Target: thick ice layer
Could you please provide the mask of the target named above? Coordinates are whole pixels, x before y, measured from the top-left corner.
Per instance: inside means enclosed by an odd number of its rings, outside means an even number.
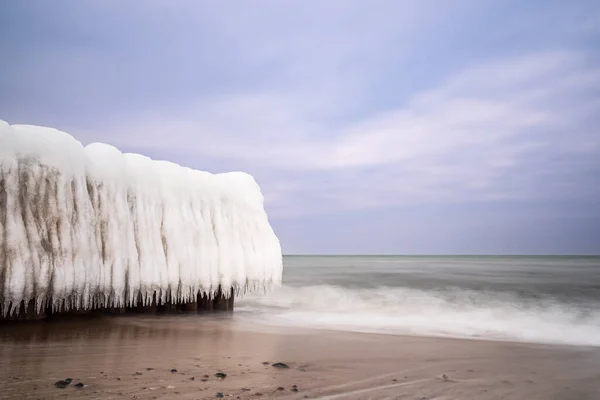
[[[70,135],[53,129],[33,126],[9,125],[0,119],[0,302],[4,313],[12,306],[35,299],[38,309],[51,298],[55,308],[65,303],[67,308],[116,307],[137,305],[139,297],[145,303],[151,301],[155,292],[160,301],[186,302],[202,292],[212,296],[221,285],[224,293],[261,289],[281,284],[282,268],[281,246],[268,221],[259,187],[250,175],[240,172],[213,175],[135,154],[122,154],[112,146],[95,143],[84,147]]]

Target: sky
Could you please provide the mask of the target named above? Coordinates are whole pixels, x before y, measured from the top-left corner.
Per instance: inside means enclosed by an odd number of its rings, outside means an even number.
[[[136,152],[214,173],[241,170],[251,173],[262,188],[269,219],[287,254],[600,254],[600,3],[596,0],[546,1],[431,0],[225,1],[7,0],[0,3],[0,118],[10,123],[50,126],[68,132],[84,144],[104,141],[126,152]]]

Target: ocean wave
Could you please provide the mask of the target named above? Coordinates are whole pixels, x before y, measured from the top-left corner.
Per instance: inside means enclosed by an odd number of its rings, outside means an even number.
[[[513,292],[496,292],[446,288],[442,290],[422,290],[404,287],[381,287],[366,289],[351,289],[333,285],[318,285],[299,287],[285,286],[276,292],[265,295],[252,294],[240,300],[236,308],[236,315],[242,319],[251,316],[253,323],[260,322],[270,325],[279,325],[362,332],[486,339],[574,345],[600,346],[600,304],[565,303],[551,297],[527,298]]]

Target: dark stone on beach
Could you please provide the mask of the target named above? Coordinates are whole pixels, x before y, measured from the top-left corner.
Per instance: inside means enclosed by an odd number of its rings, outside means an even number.
[[[256,391],[255,396],[263,396],[263,394],[259,392],[257,392]]]
[[[151,371],[155,369],[153,368],[149,367],[145,369],[148,371]]]
[[[81,382],[78,383],[74,385],[76,388],[83,388],[85,385]]]
[[[119,377],[115,378],[119,381],[122,379]]]
[[[265,365],[269,365],[271,363],[267,361],[266,361],[261,364]]]
[[[207,378],[209,378],[209,376],[210,375],[206,374],[202,377]]]
[[[202,382],[206,382],[209,380],[207,379],[201,379]]]
[[[298,388],[296,387],[294,387],[290,390],[293,392],[298,392]]]
[[[252,389],[248,388],[242,388],[241,391],[249,391]]]
[[[225,395],[221,392],[217,392],[215,397],[219,398],[223,398],[224,396]]]
[[[284,363],[279,362],[272,365],[272,366],[276,368],[282,369],[286,369],[290,367],[288,365]]]
[[[283,391],[286,389],[283,387],[278,387],[277,390],[279,391]]]
[[[190,380],[194,381],[195,379],[195,377],[190,377]]]
[[[71,378],[67,378],[67,379],[55,382],[55,387],[63,389],[67,387],[67,386],[71,384],[72,380]]]
[[[219,379],[225,379],[227,376],[227,374],[223,372],[218,372],[214,375]]]
[[[173,373],[174,373],[178,372],[177,369],[171,369],[170,372]]]
[[[397,382],[399,380],[397,379],[393,379],[393,382]]]
[[[135,376],[136,375],[140,376],[138,375],[144,375],[140,372],[135,372]]]

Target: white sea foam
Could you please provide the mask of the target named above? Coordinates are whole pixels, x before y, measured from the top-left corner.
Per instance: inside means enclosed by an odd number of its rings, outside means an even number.
[[[282,260],[280,244],[268,221],[259,187],[250,175],[240,172],[213,175],[135,154],[123,154],[112,146],[96,143],[84,147],[70,135],[53,129],[34,126],[12,125],[0,120],[0,304],[6,314],[10,304],[17,305],[22,301],[37,300],[37,306],[51,297],[55,308],[64,302],[67,308],[89,308],[95,305],[112,306],[135,305],[140,297],[146,304],[155,292],[159,301],[188,301],[200,291],[212,296],[220,285],[226,295],[232,287],[236,293],[249,289],[266,288],[281,284]]]
[[[439,291],[420,290],[403,287],[383,287],[360,289],[326,285],[291,287],[287,286],[266,295],[253,294],[238,302],[236,317],[241,320],[250,319],[254,323],[260,322],[264,324],[362,332],[503,340],[543,343],[600,346],[600,310],[565,304],[549,299],[524,299],[515,294],[460,289]]]

